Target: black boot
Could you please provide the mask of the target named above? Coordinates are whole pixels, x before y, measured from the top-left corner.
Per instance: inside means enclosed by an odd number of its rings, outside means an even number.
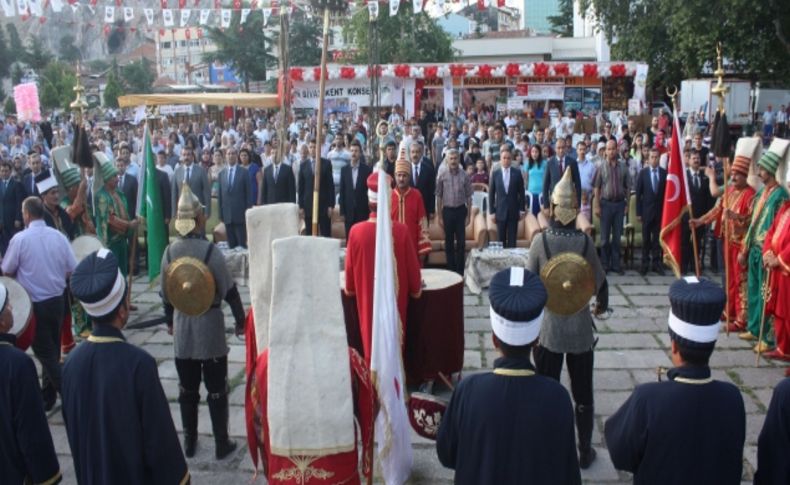
[[[594,417],[594,407],[592,404],[588,405],[577,404],[575,410],[576,424],[578,436],[579,464],[581,469],[587,469],[596,458],[596,451],[591,445]]]
[[[215,442],[215,455],[217,459],[222,459],[226,457],[236,449],[236,443],[229,439],[228,432],[229,409],[228,408],[228,397],[227,392],[216,394],[210,394],[207,399]]]
[[[179,397],[179,402],[181,414],[184,437],[184,450],[185,456],[190,458],[195,455],[197,438],[198,416],[198,405],[200,398],[199,392],[193,391],[186,391],[181,387]]]

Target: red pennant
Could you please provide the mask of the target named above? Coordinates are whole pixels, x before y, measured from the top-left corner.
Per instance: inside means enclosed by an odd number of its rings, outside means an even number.
[[[241,0],[233,0],[233,8],[237,10],[241,8]]]
[[[189,28],[186,28],[184,34],[186,39],[189,40],[191,37],[191,32]]]
[[[44,24],[45,23],[47,19],[46,18],[42,16],[43,17],[39,17],[39,22],[40,24]]]
[[[167,4],[167,0],[161,0],[161,7],[162,9],[166,9],[168,8]]]
[[[198,7],[200,3],[200,0],[194,0],[194,7]]]
[[[214,0],[214,8],[216,9],[220,9],[221,7],[221,0]]]
[[[111,28],[109,24],[105,24],[103,31],[104,35],[107,36],[111,33]]]
[[[250,9],[253,10],[257,9],[258,5],[258,4],[257,0],[252,0],[250,3]]]
[[[135,27],[130,27],[130,32],[135,33],[133,32],[137,32],[137,28]]]
[[[164,28],[160,28],[159,31],[159,33],[160,37],[164,37],[166,33],[166,30]]]
[[[201,27],[198,27],[197,30],[197,35],[198,39],[201,39],[203,36],[203,31]]]
[[[483,11],[485,10],[485,0],[477,0],[477,6],[478,10]]]
[[[186,0],[178,0],[178,5],[179,9],[184,9],[186,6]]]
[[[26,22],[29,18],[30,16],[26,14],[24,14],[20,17],[23,22]]]
[[[500,9],[501,8],[505,7],[505,0],[497,0],[497,5]]]
[[[90,0],[90,5],[94,7],[97,5],[97,1],[99,0]]]

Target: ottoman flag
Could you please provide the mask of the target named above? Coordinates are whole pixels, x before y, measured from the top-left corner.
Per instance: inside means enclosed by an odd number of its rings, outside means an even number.
[[[140,184],[143,188],[141,197],[138,203],[138,213],[145,218],[146,226],[147,261],[148,266],[149,281],[153,282],[160,273],[162,257],[168,242],[168,235],[165,228],[162,200],[156,177],[155,157],[152,149],[150,133],[146,124],[144,136],[143,152],[144,160],[140,173]]]
[[[673,271],[676,277],[680,277],[682,246],[682,228],[681,224],[683,216],[689,209],[689,192],[685,175],[679,136],[680,130],[677,116],[675,112],[674,117],[667,172],[666,190],[664,199],[659,239],[661,247],[664,252],[664,261]]]

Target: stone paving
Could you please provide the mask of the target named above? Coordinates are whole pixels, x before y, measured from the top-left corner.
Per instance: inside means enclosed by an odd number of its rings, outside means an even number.
[[[590,469],[582,472],[583,483],[598,484],[630,483],[630,474],[614,470],[602,438],[603,423],[627,398],[635,385],[657,380],[657,366],[670,367],[668,335],[666,329],[668,306],[667,289],[673,277],[641,276],[631,270],[623,276],[609,276],[611,305],[614,310],[610,318],[597,321],[599,341],[596,349],[594,378],[596,419],[593,441],[599,456]],[[194,484],[250,484],[254,473],[246,444],[244,412],[244,343],[232,334],[232,320],[229,309],[225,307],[228,328],[230,397],[230,433],[238,442],[238,450],[223,461],[216,461],[204,391],[199,416],[199,437],[197,455],[188,461]],[[756,444],[773,388],[783,378],[783,367],[764,360],[757,369],[754,355],[749,344],[732,335],[721,334],[711,362],[714,378],[734,383],[741,389],[747,414],[746,445],[744,451],[744,483],[751,483],[756,463]],[[464,298],[465,333],[464,372],[468,374],[491,368],[497,355],[492,345],[489,321],[487,291],[478,296],[466,291]],[[128,340],[146,350],[157,359],[162,386],[169,400],[174,422],[180,434],[181,424],[177,401],[178,386],[173,357],[172,340],[163,326],[125,331]],[[452,484],[453,472],[441,466],[436,457],[434,443],[413,434],[414,465],[410,484]],[[134,284],[132,296],[139,310],[131,315],[129,325],[163,314],[157,288],[150,289],[141,277]],[[48,417],[66,484],[76,483],[59,403]],[[248,288],[240,288],[245,307],[249,305]],[[266,483],[261,476],[254,483]],[[568,385],[566,372],[562,381]]]

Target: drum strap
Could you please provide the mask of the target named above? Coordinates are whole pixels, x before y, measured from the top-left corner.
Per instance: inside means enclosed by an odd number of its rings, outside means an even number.
[[[109,343],[124,342],[124,339],[117,337],[105,337],[99,336],[91,335],[86,339],[92,343]]]
[[[210,243],[209,244],[206,253],[203,259],[204,264],[208,265],[210,259],[212,254],[214,245]],[[167,255],[167,261],[169,264],[172,260],[172,258],[169,244],[166,251]]]
[[[14,347],[13,346],[10,342],[3,341],[0,341],[0,345],[5,345]]]
[[[528,369],[519,369],[499,368],[495,368],[493,372],[494,374],[499,375],[513,377],[526,377],[535,375],[535,371]]]

